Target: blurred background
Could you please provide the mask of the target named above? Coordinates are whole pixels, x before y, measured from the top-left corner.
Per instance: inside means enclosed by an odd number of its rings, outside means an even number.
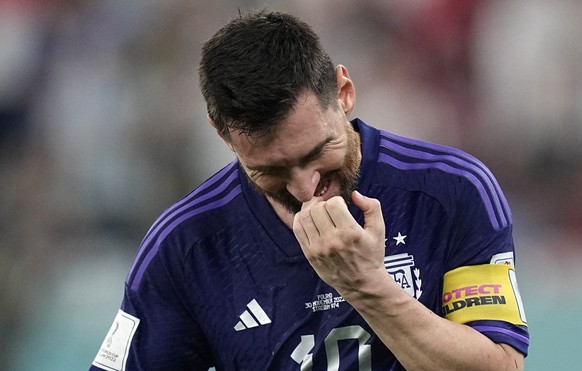
[[[582,215],[582,2],[562,0],[402,0],[192,1],[180,0],[139,2],[107,0],[0,0],[0,367],[4,370],[83,370],[89,366],[109,328],[122,299],[123,281],[143,235],[160,212],[233,158],[208,125],[197,78],[200,45],[224,23],[241,12],[265,8],[293,13],[313,25],[336,64],[346,64],[357,89],[358,104],[354,115],[377,127],[400,134],[458,147],[482,159],[496,175],[512,207],[520,287],[526,307],[531,336],[530,356],[526,360],[527,370],[574,370],[582,364],[579,335],[582,331]]]

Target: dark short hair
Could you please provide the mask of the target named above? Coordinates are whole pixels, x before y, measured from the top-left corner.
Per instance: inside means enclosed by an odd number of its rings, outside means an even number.
[[[232,130],[239,130],[246,134],[253,135],[264,133],[289,114],[296,102],[299,95],[308,90],[315,92],[322,110],[331,106],[337,100],[337,86],[334,66],[330,58],[321,45],[319,38],[309,25],[288,14],[261,11],[237,17],[225,25],[202,46],[202,56],[199,68],[200,87],[207,104],[208,113],[219,131],[226,135]]]

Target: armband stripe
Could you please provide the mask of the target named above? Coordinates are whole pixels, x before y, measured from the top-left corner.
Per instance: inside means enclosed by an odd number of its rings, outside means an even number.
[[[480,332],[496,332],[511,336],[512,337],[526,344],[527,345],[529,345],[529,338],[525,336],[516,333],[516,332],[509,330],[493,326],[474,326],[472,328]]]

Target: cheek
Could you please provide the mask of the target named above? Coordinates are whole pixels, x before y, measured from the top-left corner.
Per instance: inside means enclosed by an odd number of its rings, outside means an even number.
[[[337,170],[342,168],[345,164],[347,159],[346,154],[343,150],[342,152],[337,152],[324,157],[322,163],[322,167],[324,172]]]

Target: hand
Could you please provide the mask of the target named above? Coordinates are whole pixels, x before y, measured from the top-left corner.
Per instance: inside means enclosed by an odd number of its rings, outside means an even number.
[[[348,300],[347,296],[353,293],[366,291],[366,287],[373,287],[379,279],[387,279],[388,275],[385,269],[383,262],[385,251],[385,227],[380,205],[378,200],[366,197],[355,191],[352,195],[352,201],[364,212],[364,227],[360,226],[351,215],[343,198],[338,196],[325,201],[317,197],[308,202],[303,204],[301,211],[294,216],[293,231],[306,257],[319,276]]]

